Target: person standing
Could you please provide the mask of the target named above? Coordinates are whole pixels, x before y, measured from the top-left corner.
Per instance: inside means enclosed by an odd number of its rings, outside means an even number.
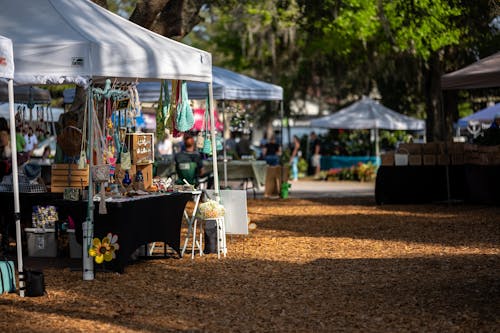
[[[24,151],[31,155],[32,151],[36,148],[37,148],[38,142],[36,135],[33,132],[33,128],[31,127],[28,128],[28,133],[24,135],[25,143],[25,147]]]
[[[320,153],[321,153],[320,141],[315,132],[311,132],[310,137],[309,146],[310,160],[310,164],[312,168],[312,171],[315,177],[318,177],[321,169],[320,160],[321,162],[321,157]]]
[[[298,179],[298,163],[300,155],[300,141],[297,135],[294,135],[293,138],[292,148],[292,152],[290,158],[290,163],[292,167],[292,181],[297,181]]]
[[[272,166],[276,166],[279,165],[279,156],[281,153],[281,147],[277,144],[275,140],[275,136],[273,135],[265,146],[263,150],[263,155],[268,165]]]

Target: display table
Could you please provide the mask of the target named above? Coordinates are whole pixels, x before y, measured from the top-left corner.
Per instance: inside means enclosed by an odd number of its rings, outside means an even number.
[[[357,166],[360,163],[371,163],[375,165],[380,165],[380,157],[372,156],[321,156],[321,170],[326,170],[338,168],[348,168],[353,166]]]
[[[32,227],[32,206],[39,205],[45,206],[50,205],[58,207],[58,214],[60,219],[65,219],[69,215],[76,220],[82,216],[85,216],[87,210],[82,210],[78,202],[68,201],[63,200],[63,193],[19,193],[20,205],[20,214],[22,230],[26,227]],[[13,192],[0,192],[0,231],[3,235],[2,240],[2,248],[7,250],[8,240],[9,237],[15,237],[14,201]]]
[[[266,169],[267,165],[265,161],[257,160],[236,160],[227,162],[227,180],[239,180],[244,181],[250,179],[255,187],[260,190],[264,187],[266,175]],[[220,160],[217,164],[219,179],[221,183],[224,181],[224,163]],[[211,161],[204,161],[203,166],[206,172],[212,172],[213,169]]]
[[[375,188],[375,199],[378,204],[401,203],[409,204],[416,203],[427,203],[439,201],[446,201],[451,199],[460,200],[464,200],[464,170],[463,166],[380,166],[377,173]],[[449,196],[448,198],[447,176],[449,180]]]
[[[189,193],[173,193],[157,194],[106,202],[107,214],[102,215],[98,213],[99,202],[95,202],[94,217],[94,237],[102,239],[109,233],[118,235],[118,241],[120,248],[116,253],[116,258],[104,264],[107,268],[123,274],[125,266],[129,263],[131,256],[140,245],[156,242],[164,242],[180,254],[180,235],[183,214],[186,204],[193,196]],[[82,226],[78,223],[75,231],[77,240],[82,240]],[[86,202],[81,202],[82,206],[86,206]]]
[[[155,194],[106,202],[107,214],[102,215],[98,213],[99,202],[94,202],[94,236],[101,239],[111,232],[117,235],[120,248],[116,253],[116,259],[105,264],[106,268],[119,272],[123,272],[130,259],[131,254],[141,245],[157,241],[164,242],[180,254],[180,235],[183,212],[186,204],[193,196],[189,193],[173,193]],[[68,201],[62,199],[62,193],[20,193],[21,220],[23,227],[31,226],[31,214],[33,205],[52,205],[57,207],[60,220],[66,219],[69,214],[75,222],[75,232],[76,240],[82,242],[82,223],[85,219],[87,214],[87,201]],[[2,230],[10,231],[13,236],[15,229],[13,211],[13,193],[0,193],[0,219],[3,223]]]
[[[380,166],[377,173],[375,189],[375,199],[378,204],[403,203],[407,204],[418,203],[426,203],[443,201],[462,201],[471,203],[490,204],[500,205],[500,166],[462,165],[438,166],[423,166]]]

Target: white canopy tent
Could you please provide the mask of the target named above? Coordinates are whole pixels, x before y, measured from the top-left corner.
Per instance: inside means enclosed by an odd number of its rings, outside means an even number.
[[[69,0],[18,0],[3,2],[0,14],[0,31],[14,42],[16,69],[14,80],[18,85],[74,83],[85,86],[110,78],[122,81],[175,79],[209,83],[210,105],[213,105],[212,87],[211,54],[158,35],[104,9],[88,0],[73,1]],[[84,280],[92,280],[94,276],[92,261],[87,252],[87,243],[84,247]],[[93,235],[93,204],[90,199],[87,220],[84,224],[84,230],[90,230],[89,237]],[[213,113],[213,107],[211,111],[211,120],[213,151],[216,152]],[[217,157],[215,152],[213,156],[214,170],[217,170]],[[94,192],[91,176],[89,182],[89,193]],[[218,177],[215,171],[215,187],[218,194]],[[92,117],[88,117],[88,130],[92,130],[91,121]],[[93,155],[88,148],[87,153],[92,164]],[[92,106],[91,94],[89,94],[89,110]],[[93,147],[91,142],[88,147]]]
[[[16,138],[14,112],[14,88],[13,84],[14,74],[14,62],[12,42],[10,39],[0,36],[0,80],[8,79],[8,96],[10,119],[10,136],[12,160],[12,171],[15,176],[12,181],[13,187],[13,193],[16,234],[17,254],[17,258],[19,277],[19,292],[21,297],[25,296],[24,286],[23,263],[21,236],[20,211],[19,191],[18,176],[17,178],[18,170],[17,161]]]
[[[365,96],[362,99],[330,115],[323,117],[311,120],[310,125],[312,127],[335,129],[371,129],[375,131],[375,155],[379,156],[378,141],[378,129],[397,130],[425,130],[425,121],[407,116],[396,112]]]

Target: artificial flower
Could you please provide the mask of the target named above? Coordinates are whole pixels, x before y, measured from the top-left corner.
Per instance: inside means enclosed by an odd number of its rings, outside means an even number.
[[[118,237],[117,235],[113,235],[109,232],[108,235],[102,239],[102,241],[98,238],[94,238],[92,243],[92,247],[88,251],[90,256],[95,258],[96,263],[100,264],[104,261],[110,261],[116,257],[115,251],[119,249],[119,244],[117,243]]]

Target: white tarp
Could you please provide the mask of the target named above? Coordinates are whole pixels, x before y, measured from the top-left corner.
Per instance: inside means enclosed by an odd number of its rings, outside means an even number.
[[[310,127],[341,129],[376,129],[399,130],[425,130],[425,121],[404,115],[390,109],[367,97],[363,97],[362,99],[339,111],[327,116],[311,120]]]
[[[16,67],[15,78],[16,84],[56,84],[71,82],[85,85],[89,78],[117,78],[123,81],[141,79],[178,79],[191,81],[210,82],[212,77],[211,68],[211,54],[191,47],[156,34],[102,8],[88,0],[10,0],[2,2],[0,13],[0,32],[13,41]]]
[[[14,72],[13,51],[12,42],[10,39],[0,36],[0,78],[9,79],[14,79]]]

